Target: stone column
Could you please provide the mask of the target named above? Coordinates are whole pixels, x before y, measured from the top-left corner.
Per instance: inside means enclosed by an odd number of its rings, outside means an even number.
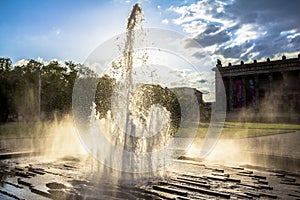
[[[283,82],[281,86],[281,90],[283,99],[284,110],[287,111],[288,107],[287,104],[288,106],[288,96],[287,92],[288,94],[287,88],[288,90],[288,76],[287,72],[281,72],[283,78]]]
[[[233,98],[234,100],[233,91],[233,86],[234,88],[233,83],[233,77],[229,77],[229,99],[228,97],[229,101],[229,110],[232,110],[233,108]]]
[[[243,76],[242,79],[242,106],[245,107],[246,105],[246,83],[245,76]]]
[[[268,76],[269,84],[268,98],[268,102],[270,105],[270,103],[274,104],[273,100],[272,102],[273,94],[272,90],[273,88],[273,76],[271,72]],[[272,114],[273,112],[273,105],[269,107],[271,108],[270,111]]]
[[[258,112],[259,108],[259,75],[255,75],[255,84],[254,82],[255,88],[255,110],[257,110]]]
[[[273,75],[271,74],[268,75],[269,85],[269,93],[271,94],[272,93],[273,83]]]
[[[223,90],[221,90],[222,84],[223,82],[222,77],[218,69],[217,71],[216,69],[215,74],[215,94],[216,108],[217,112],[220,108],[221,103],[222,105],[222,95],[223,95],[221,91]]]

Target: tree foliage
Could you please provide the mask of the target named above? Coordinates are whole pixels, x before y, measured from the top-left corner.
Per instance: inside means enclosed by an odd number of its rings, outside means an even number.
[[[0,122],[6,122],[11,115],[22,115],[24,119],[30,121],[38,119],[51,119],[56,114],[62,115],[70,112],[72,107],[72,100],[73,88],[76,80],[91,83],[85,85],[90,87],[95,86],[95,96],[88,99],[94,99],[96,105],[96,109],[99,113],[101,118],[105,117],[108,111],[112,109],[111,100],[116,82],[116,80],[107,75],[100,77],[93,71],[89,68],[71,61],[63,63],[56,61],[52,61],[48,63],[42,63],[34,60],[30,60],[21,66],[13,66],[10,58],[0,58]],[[170,117],[173,128],[178,128],[182,115],[179,102],[175,94],[169,88],[164,88],[159,85],[144,84],[139,87],[135,104],[142,113],[147,113],[152,105],[159,104],[170,112]],[[79,95],[85,96],[86,88],[82,88],[83,93]],[[85,111],[86,115],[91,111],[89,106]]]
[[[138,90],[138,94],[137,94],[139,98],[135,98],[135,105],[139,111],[139,112],[147,114],[150,109],[152,105],[158,104],[165,108],[170,112],[171,126],[171,134],[173,135],[176,131],[176,130],[179,126],[181,116],[181,112],[180,105],[176,96],[171,90],[167,88],[163,88],[162,86],[158,85],[149,84],[145,84],[140,86]]]
[[[10,72],[12,67],[12,63],[10,59],[8,58],[0,58],[0,121],[5,121],[7,118],[11,108],[10,102],[12,101],[11,81],[10,76]]]
[[[108,111],[111,110],[111,100],[113,92],[114,87],[116,83],[115,79],[112,78],[107,75],[103,75],[105,76],[100,77],[97,86],[96,93],[95,97],[96,109],[99,113],[100,114],[100,118],[105,118]]]
[[[4,122],[8,120],[11,120],[9,116],[15,116],[22,115],[25,120],[35,120],[39,118],[38,113],[39,108],[38,99],[41,98],[40,108],[43,118],[47,119],[52,118],[54,113],[64,114],[71,110],[72,102],[72,96],[73,86],[79,69],[84,70],[82,64],[76,64],[70,61],[63,63],[56,61],[52,61],[47,64],[44,64],[34,60],[30,60],[25,64],[21,66],[12,66],[12,61],[8,58],[0,58],[0,122]]]

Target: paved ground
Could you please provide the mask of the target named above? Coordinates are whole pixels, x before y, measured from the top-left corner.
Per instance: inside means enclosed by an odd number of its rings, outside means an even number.
[[[224,163],[247,164],[262,166],[268,168],[275,168],[284,169],[292,171],[300,171],[300,131],[290,133],[271,135],[267,136],[255,137],[240,139],[226,139],[220,140],[214,150],[208,158],[210,160],[216,160]]]
[[[254,137],[239,139],[225,139],[221,140],[217,146],[216,153],[220,150],[217,148],[222,148],[222,151],[226,150],[228,153],[245,152],[259,154],[278,156],[291,158],[300,159],[300,130],[295,132],[287,133],[270,135],[258,137]],[[47,149],[49,143],[52,143],[54,139],[53,139],[49,138],[22,138],[0,139],[0,153],[7,152],[15,152],[35,150]]]
[[[241,139],[239,142],[243,148],[242,150],[246,150],[250,152],[277,156],[288,157],[293,158],[300,159],[300,131],[299,131],[294,132],[281,134],[269,135],[258,137],[254,137],[245,139]]]
[[[4,160],[0,161],[1,165],[0,199],[55,199],[59,200],[70,199],[83,199],[87,200],[98,199],[300,199],[300,175],[286,171],[280,170],[271,170],[253,169],[236,166],[221,165],[205,161],[194,161],[185,159],[177,160],[166,170],[162,172],[160,178],[153,176],[149,179],[141,179],[137,182],[127,181],[109,180],[110,173],[106,174],[97,170],[94,163],[89,159],[88,160],[69,157],[53,161],[49,161],[45,160],[41,157],[23,158]]]
[[[157,174],[149,174],[135,182],[126,180],[120,181],[119,177],[125,178],[127,175],[114,175],[109,171],[90,158],[63,157],[63,159],[49,160],[42,156],[33,156],[26,150],[36,150],[41,148],[32,148],[38,143],[46,145],[37,140],[27,140],[24,147],[18,139],[0,140],[2,152],[0,156],[0,199],[110,199],[229,199],[300,199],[299,138],[300,131],[292,133],[235,140],[221,140],[216,147],[215,151],[204,161],[184,157],[174,162],[169,168]]]

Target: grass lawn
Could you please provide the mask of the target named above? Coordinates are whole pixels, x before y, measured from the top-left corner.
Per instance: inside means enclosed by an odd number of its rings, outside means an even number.
[[[43,133],[45,128],[43,123],[41,122],[9,122],[0,125],[0,139],[7,138],[16,138],[37,136]]]
[[[300,125],[294,124],[285,124],[263,123],[251,123],[229,122],[225,122],[222,129],[221,138],[238,138],[259,136],[273,134],[292,132],[300,129]],[[45,129],[47,129],[47,123],[39,122],[8,122],[10,123],[0,124],[0,139],[3,138],[29,137],[42,135],[46,132]],[[200,123],[197,134],[197,137],[203,138],[206,134],[210,123]],[[183,128],[183,133],[190,131],[190,127],[185,127],[187,128]]]
[[[300,125],[296,124],[287,124],[265,123],[254,123],[246,122],[248,123],[234,122],[225,122],[223,127],[222,130],[221,137],[224,138],[236,138],[251,137],[267,135],[272,134],[286,133],[295,131],[300,130]],[[198,136],[200,137],[204,137],[207,132],[209,124],[207,123],[201,123],[198,132]]]

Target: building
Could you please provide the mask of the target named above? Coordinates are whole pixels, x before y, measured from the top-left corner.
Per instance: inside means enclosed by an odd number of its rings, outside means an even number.
[[[281,60],[272,61],[268,58],[266,62],[258,62],[255,60],[250,64],[245,64],[242,60],[240,65],[233,65],[223,66],[220,60],[217,61],[217,66],[212,70],[215,71],[216,85],[216,104],[220,103],[220,100],[222,96],[226,95],[227,113],[227,120],[236,121],[253,121],[276,122],[287,122],[300,123],[300,53],[297,58],[287,59],[284,55]],[[221,90],[223,86],[222,81],[224,85],[224,92]]]
[[[203,98],[203,93],[195,88],[185,87],[174,87],[176,88],[172,88],[176,91],[180,91],[184,93],[182,94],[192,94],[192,92],[195,96],[197,100],[198,104],[202,104],[204,103]]]

